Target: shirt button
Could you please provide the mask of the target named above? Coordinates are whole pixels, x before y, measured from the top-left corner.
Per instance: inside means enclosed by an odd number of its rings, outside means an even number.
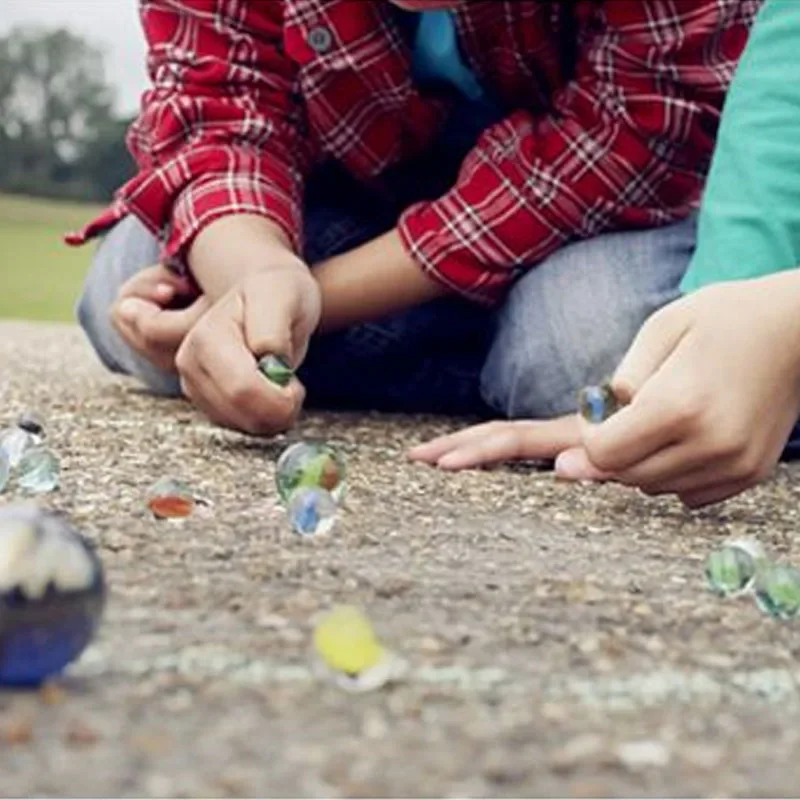
[[[309,31],[307,39],[308,44],[316,53],[321,54],[327,53],[330,50],[333,43],[333,37],[331,31],[326,27],[319,26],[314,28]]]

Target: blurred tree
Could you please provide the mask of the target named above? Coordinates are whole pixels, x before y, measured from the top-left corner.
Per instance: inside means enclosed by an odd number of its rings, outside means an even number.
[[[0,190],[22,192],[29,194],[103,201],[132,173],[133,165],[124,146],[124,123],[114,117],[113,93],[104,76],[103,53],[80,37],[64,29],[49,30],[36,27],[21,27],[0,38]]]

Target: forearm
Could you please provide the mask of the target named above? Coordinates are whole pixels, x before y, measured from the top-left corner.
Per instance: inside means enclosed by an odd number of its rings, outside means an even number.
[[[204,228],[195,239],[189,251],[188,262],[194,277],[204,294],[213,302],[218,299],[249,273],[274,269],[306,269],[305,264],[294,252],[286,236],[278,225],[263,217],[252,214],[237,214],[222,218]]]
[[[332,258],[315,266],[313,272],[321,289],[322,303],[321,332],[329,332],[380,318],[447,294],[446,288],[426,276],[405,250],[397,232],[393,230],[352,251]]]

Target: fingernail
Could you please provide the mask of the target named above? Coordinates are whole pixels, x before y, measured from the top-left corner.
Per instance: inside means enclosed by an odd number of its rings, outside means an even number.
[[[161,295],[167,295],[173,293],[173,288],[170,284],[164,283],[159,283],[156,288],[158,293]]]
[[[557,477],[569,480],[578,480],[581,476],[581,466],[580,459],[575,452],[567,451],[556,457],[555,464],[555,472]]]

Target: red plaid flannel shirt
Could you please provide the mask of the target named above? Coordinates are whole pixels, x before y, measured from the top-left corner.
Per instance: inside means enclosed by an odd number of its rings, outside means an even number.
[[[697,204],[713,147],[724,95],[761,0],[575,0],[578,36],[576,72],[567,78],[561,68],[558,2],[527,0],[468,0],[456,13],[461,50],[487,89],[512,110],[504,120],[486,130],[464,161],[455,185],[443,196],[408,208],[397,224],[407,250],[424,271],[453,290],[479,302],[499,301],[514,278],[567,242],[619,228],[655,226],[683,217]],[[144,96],[141,114],[129,133],[128,144],[140,167],[139,174],[118,192],[113,207],[70,241],[84,241],[131,212],[163,241],[165,261],[177,264],[200,229],[223,216],[244,212],[260,214],[281,225],[298,249],[302,242],[301,202],[305,176],[319,158],[333,157],[361,181],[377,180],[385,169],[424,152],[444,121],[448,101],[415,85],[410,72],[411,53],[396,23],[396,9],[386,0],[140,0],[153,86]]]

